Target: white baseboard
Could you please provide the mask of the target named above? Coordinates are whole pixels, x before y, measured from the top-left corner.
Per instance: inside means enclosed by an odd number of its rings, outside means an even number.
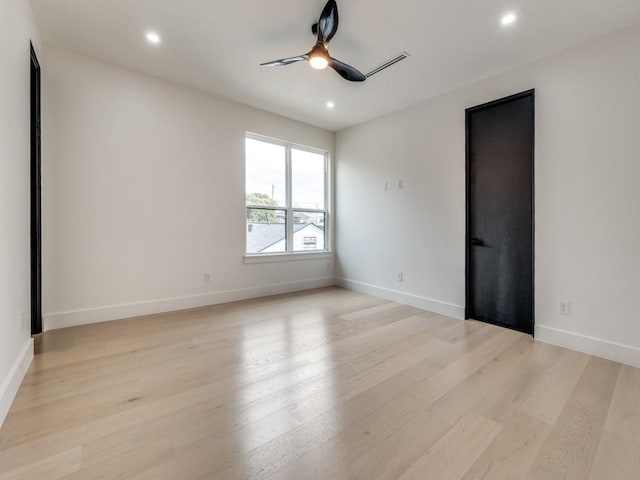
[[[28,342],[26,343],[11,369],[8,376],[4,381],[0,387],[0,427],[1,427],[7,415],[24,377],[30,365],[34,355],[33,339],[29,338]]]
[[[213,292],[209,293],[111,306],[48,314],[44,315],[43,321],[45,331],[75,326],[159,313],[175,311],[267,296],[294,292],[336,285],[334,276],[294,282],[280,283],[242,289]]]
[[[542,325],[535,325],[535,339],[539,341],[563,347],[636,367],[640,367],[640,349],[629,346],[581,335],[574,333]]]
[[[458,319],[464,319],[465,311],[464,307],[410,294],[369,284],[344,278],[338,278],[336,282],[339,286],[362,293],[390,300],[395,302],[412,306]]]

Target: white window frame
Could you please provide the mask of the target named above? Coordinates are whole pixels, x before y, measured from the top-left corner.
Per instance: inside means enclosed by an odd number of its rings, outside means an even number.
[[[266,207],[262,205],[246,205],[246,147],[244,156],[245,202],[244,214],[245,220],[245,263],[260,263],[285,260],[303,260],[313,258],[332,258],[331,229],[331,158],[328,151],[311,147],[253,133],[245,132],[245,140],[250,139],[285,147],[285,188],[286,206]],[[292,149],[323,155],[324,159],[324,209],[300,208],[294,208],[292,202]],[[284,210],[286,214],[286,235],[285,239],[286,251],[275,253],[246,253],[246,246],[247,242],[246,213],[248,208],[275,210]],[[294,212],[302,212],[323,213],[325,217],[324,232],[325,238],[325,250],[301,251],[293,251],[294,245]]]

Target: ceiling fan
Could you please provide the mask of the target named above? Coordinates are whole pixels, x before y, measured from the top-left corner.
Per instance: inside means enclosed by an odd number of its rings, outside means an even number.
[[[286,58],[261,64],[261,66],[283,66],[302,61],[308,61],[313,68],[320,70],[330,67],[334,69],[337,73],[347,80],[355,82],[362,82],[368,77],[355,68],[338,60],[333,58],[329,55],[328,48],[329,43],[336,33],[338,28],[338,12],[336,0],[329,0],[325,6],[318,22],[312,26],[312,33],[318,37],[315,45],[308,53],[298,56]]]

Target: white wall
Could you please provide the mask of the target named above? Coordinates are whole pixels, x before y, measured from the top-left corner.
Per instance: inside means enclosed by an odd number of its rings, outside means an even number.
[[[0,426],[6,414],[33,354],[33,348],[30,336],[30,82],[30,52],[29,41],[33,41],[35,49],[39,51],[40,42],[28,0],[3,0],[0,4]]]
[[[48,67],[44,76],[45,95],[43,189],[44,208],[43,227],[45,329],[207,304],[334,283],[333,260],[327,259],[278,263],[244,264],[244,134],[248,131],[332,151],[334,138],[333,133],[57,49],[47,48]],[[212,283],[204,283],[204,272],[211,272]]]
[[[539,339],[640,365],[640,294],[640,96],[640,26],[521,68],[463,88],[405,110],[338,133],[336,140],[336,176],[338,274],[344,285],[455,315],[464,315],[465,108],[532,88],[536,88],[536,335]],[[571,316],[557,315],[558,298],[571,301]],[[402,284],[396,280],[399,270],[405,272]],[[398,179],[404,180],[404,190],[397,189]],[[390,181],[389,191],[383,191],[384,181]]]

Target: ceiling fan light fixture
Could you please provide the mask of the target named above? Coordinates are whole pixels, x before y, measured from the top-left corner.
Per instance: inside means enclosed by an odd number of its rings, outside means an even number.
[[[326,68],[329,64],[329,60],[330,58],[326,49],[322,43],[318,42],[308,54],[308,60],[312,68],[318,70],[322,70]]]
[[[317,70],[322,70],[326,68],[327,68],[329,61],[323,56],[317,55],[319,56],[314,56],[309,58],[309,62],[312,68],[316,69]]]

